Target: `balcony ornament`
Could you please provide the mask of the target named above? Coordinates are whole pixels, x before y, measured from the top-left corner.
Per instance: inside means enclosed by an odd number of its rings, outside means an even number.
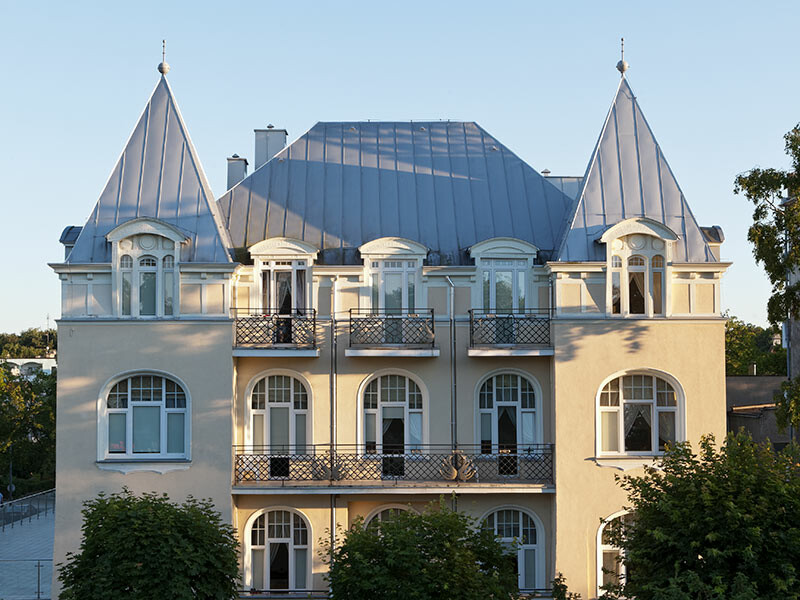
[[[471,460],[461,450],[453,450],[451,454],[443,458],[440,468],[440,472],[444,480],[466,482],[474,478],[477,472]]]

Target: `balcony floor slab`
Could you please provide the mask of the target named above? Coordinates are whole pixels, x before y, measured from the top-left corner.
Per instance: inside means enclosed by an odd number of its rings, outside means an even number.
[[[312,483],[308,482],[287,483],[283,485],[277,482],[256,482],[248,484],[240,484],[232,486],[232,495],[277,495],[294,494],[309,495],[332,494],[399,494],[413,494],[438,495],[455,493],[484,494],[555,494],[555,488],[552,484],[520,483],[466,483],[456,484],[409,482],[369,484],[362,482],[337,482],[333,485],[325,481]]]
[[[345,356],[350,357],[396,357],[419,358],[436,357],[440,356],[440,352],[439,348],[345,348]]]
[[[548,356],[554,356],[554,351],[553,347],[526,348],[527,347],[473,347],[468,349],[468,356],[473,357],[525,357]]]
[[[293,357],[302,358],[318,358],[321,350],[312,348],[285,348],[265,347],[261,348],[243,347],[233,347],[233,357],[284,357],[289,358]]]

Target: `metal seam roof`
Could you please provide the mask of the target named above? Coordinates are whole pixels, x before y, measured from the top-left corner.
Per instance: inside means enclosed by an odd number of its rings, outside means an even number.
[[[566,261],[589,261],[605,259],[604,249],[594,241],[608,226],[630,217],[647,217],[663,223],[678,233],[681,238],[675,249],[674,260],[682,262],[712,262],[716,261],[675,177],[626,79],[622,77],[585,174],[582,187],[559,245],[558,259]]]
[[[227,249],[231,245],[213,196],[166,77],[161,76],[101,194],[68,259],[69,263],[88,263],[109,262],[111,258],[110,245],[104,237],[115,227],[134,218],[145,216],[157,218],[176,226],[188,233],[191,241],[182,248],[180,260],[186,262],[231,262]]]

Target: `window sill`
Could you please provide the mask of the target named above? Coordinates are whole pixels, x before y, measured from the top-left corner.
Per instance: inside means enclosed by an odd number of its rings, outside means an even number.
[[[658,467],[662,454],[654,455],[630,455],[608,456],[600,456],[592,459],[598,467],[605,468],[611,468],[623,471],[640,468],[647,466],[651,466]]]
[[[107,459],[96,461],[97,467],[101,470],[119,472],[125,474],[136,472],[154,472],[160,474],[164,474],[172,471],[187,470],[191,465],[191,460],[187,459],[173,459],[169,458],[155,459],[148,459],[144,460],[140,459],[125,458],[123,459]]]

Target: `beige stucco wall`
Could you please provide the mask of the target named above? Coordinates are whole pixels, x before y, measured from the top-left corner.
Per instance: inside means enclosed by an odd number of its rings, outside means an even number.
[[[712,432],[720,442],[725,434],[724,321],[640,320],[592,320],[554,321],[554,355],[556,464],[556,568],[566,576],[571,590],[581,593],[584,598],[594,598],[596,593],[596,542],[600,520],[620,510],[626,503],[626,497],[613,478],[623,472],[609,465],[601,467],[595,459],[595,401],[600,387],[607,378],[624,371],[648,369],[666,372],[679,382],[686,399],[684,420],[688,440],[696,445],[701,435]],[[625,474],[642,474],[640,469],[625,470]]]
[[[136,493],[154,491],[167,493],[173,500],[183,500],[189,494],[202,498],[211,498],[226,521],[231,520],[231,456],[232,324],[226,321],[161,321],[148,323],[140,321],[97,323],[62,321],[58,325],[59,347],[59,367],[57,413],[57,505],[55,529],[54,564],[64,561],[66,553],[77,551],[81,536],[81,504],[101,492],[115,492],[126,486]],[[191,462],[186,469],[160,474],[149,471],[125,474],[99,469],[97,461],[97,430],[98,398],[107,382],[118,375],[135,370],[154,370],[173,375],[185,384],[191,400]],[[59,586],[54,576],[53,598],[57,597]]]

